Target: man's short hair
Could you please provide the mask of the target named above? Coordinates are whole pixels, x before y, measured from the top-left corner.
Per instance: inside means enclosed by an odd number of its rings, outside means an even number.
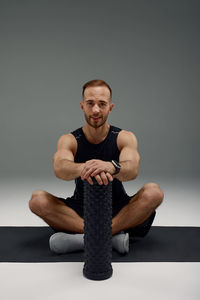
[[[105,81],[98,79],[94,79],[96,80],[92,80],[87,82],[83,85],[82,92],[82,96],[84,96],[84,92],[86,88],[91,87],[101,86],[105,86],[109,89],[110,93],[110,101],[112,97],[112,92],[111,88],[108,83],[105,82]]]

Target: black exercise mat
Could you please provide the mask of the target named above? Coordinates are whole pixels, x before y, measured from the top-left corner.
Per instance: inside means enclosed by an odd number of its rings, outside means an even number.
[[[114,250],[112,252],[112,262],[200,262],[200,227],[172,227],[152,226],[150,231],[146,237],[138,239],[130,238],[130,249],[128,254],[124,255],[120,254]],[[84,252],[82,251],[60,255],[51,252],[49,248],[49,239],[52,234],[55,233],[50,227],[0,227],[0,262],[80,262],[84,262]]]

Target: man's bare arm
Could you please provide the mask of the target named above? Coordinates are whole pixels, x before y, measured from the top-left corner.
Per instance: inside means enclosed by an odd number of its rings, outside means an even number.
[[[112,177],[107,179],[111,180],[112,178],[116,178],[121,181],[127,181],[132,180],[136,178],[138,173],[140,158],[138,151],[137,152],[138,145],[136,137],[132,132],[124,131],[119,134],[118,140],[118,145],[120,152],[119,160],[121,167],[120,173],[114,176],[115,168],[111,162],[109,161],[96,160],[94,159],[87,162],[81,174],[81,178],[84,179],[88,178],[88,176],[99,176],[103,172]],[[100,177],[98,182],[101,182]],[[102,175],[105,177],[105,174]]]
[[[71,134],[61,136],[58,142],[57,151],[53,157],[53,163],[55,176],[61,179],[66,180],[72,180],[81,176],[81,174],[85,167],[87,163],[74,163],[74,156],[73,151],[76,146],[76,142]],[[131,132],[126,131],[122,133],[119,141],[120,151],[119,161],[121,165],[121,169],[119,174],[113,176],[113,178],[116,178],[121,181],[127,181],[132,180],[136,178],[138,173],[140,158],[139,154],[137,150],[138,144],[135,135]],[[112,174],[115,170],[111,162],[107,162],[110,166],[111,170],[113,168]],[[87,177],[90,175],[89,173]],[[88,172],[91,173],[92,171]]]
[[[121,149],[119,158],[119,162],[121,166],[121,167],[120,173],[117,174],[112,177],[116,178],[121,181],[128,181],[132,180],[136,178],[138,173],[140,160],[140,156],[138,152],[138,144],[136,136],[131,132],[127,131],[122,133],[119,140],[119,144]]]
[[[68,180],[72,180],[79,177],[82,171],[85,164],[83,163],[75,163],[74,160],[74,156],[73,151],[76,147],[75,141],[72,135],[70,134],[65,134],[67,135],[62,135],[59,139],[57,145],[57,152],[54,154],[53,159],[53,164],[54,172],[55,176],[61,179],[68,181]]]

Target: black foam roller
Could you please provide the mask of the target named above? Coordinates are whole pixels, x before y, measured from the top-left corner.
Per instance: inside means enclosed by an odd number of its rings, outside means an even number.
[[[95,178],[93,178],[93,185],[90,185],[88,181],[84,179],[84,260],[83,275],[89,279],[96,280],[102,280],[107,279],[112,276],[113,271],[111,263],[112,261],[112,183],[110,182],[106,185],[99,185]]]

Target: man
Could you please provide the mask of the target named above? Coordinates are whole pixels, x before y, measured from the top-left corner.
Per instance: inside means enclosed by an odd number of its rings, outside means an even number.
[[[112,233],[113,237],[118,234],[127,233],[140,236],[146,235],[149,230],[155,215],[155,210],[161,203],[164,197],[163,191],[155,182],[146,183],[134,196],[128,196],[122,184],[123,181],[135,180],[138,174],[140,159],[138,151],[138,144],[136,136],[130,131],[123,130],[108,123],[108,116],[112,112],[114,105],[112,102],[112,91],[109,85],[103,80],[93,80],[88,82],[83,86],[81,108],[85,116],[85,125],[70,133],[62,135],[58,140],[57,151],[53,157],[53,164],[55,176],[64,180],[71,180],[75,179],[76,187],[73,196],[66,199],[60,198],[41,190],[34,191],[29,204],[30,210],[43,219],[49,225],[58,232],[51,240],[50,248],[60,248],[60,253],[67,252],[66,246],[67,242],[73,244],[74,240],[70,242],[69,235],[65,232],[77,233],[77,238],[81,239],[81,247],[83,247],[84,222],[83,209],[83,180],[87,180],[91,184],[93,184],[92,177],[94,177],[100,185],[107,185],[110,180],[112,183],[112,206],[113,204]],[[56,247],[52,246],[54,242]]]

